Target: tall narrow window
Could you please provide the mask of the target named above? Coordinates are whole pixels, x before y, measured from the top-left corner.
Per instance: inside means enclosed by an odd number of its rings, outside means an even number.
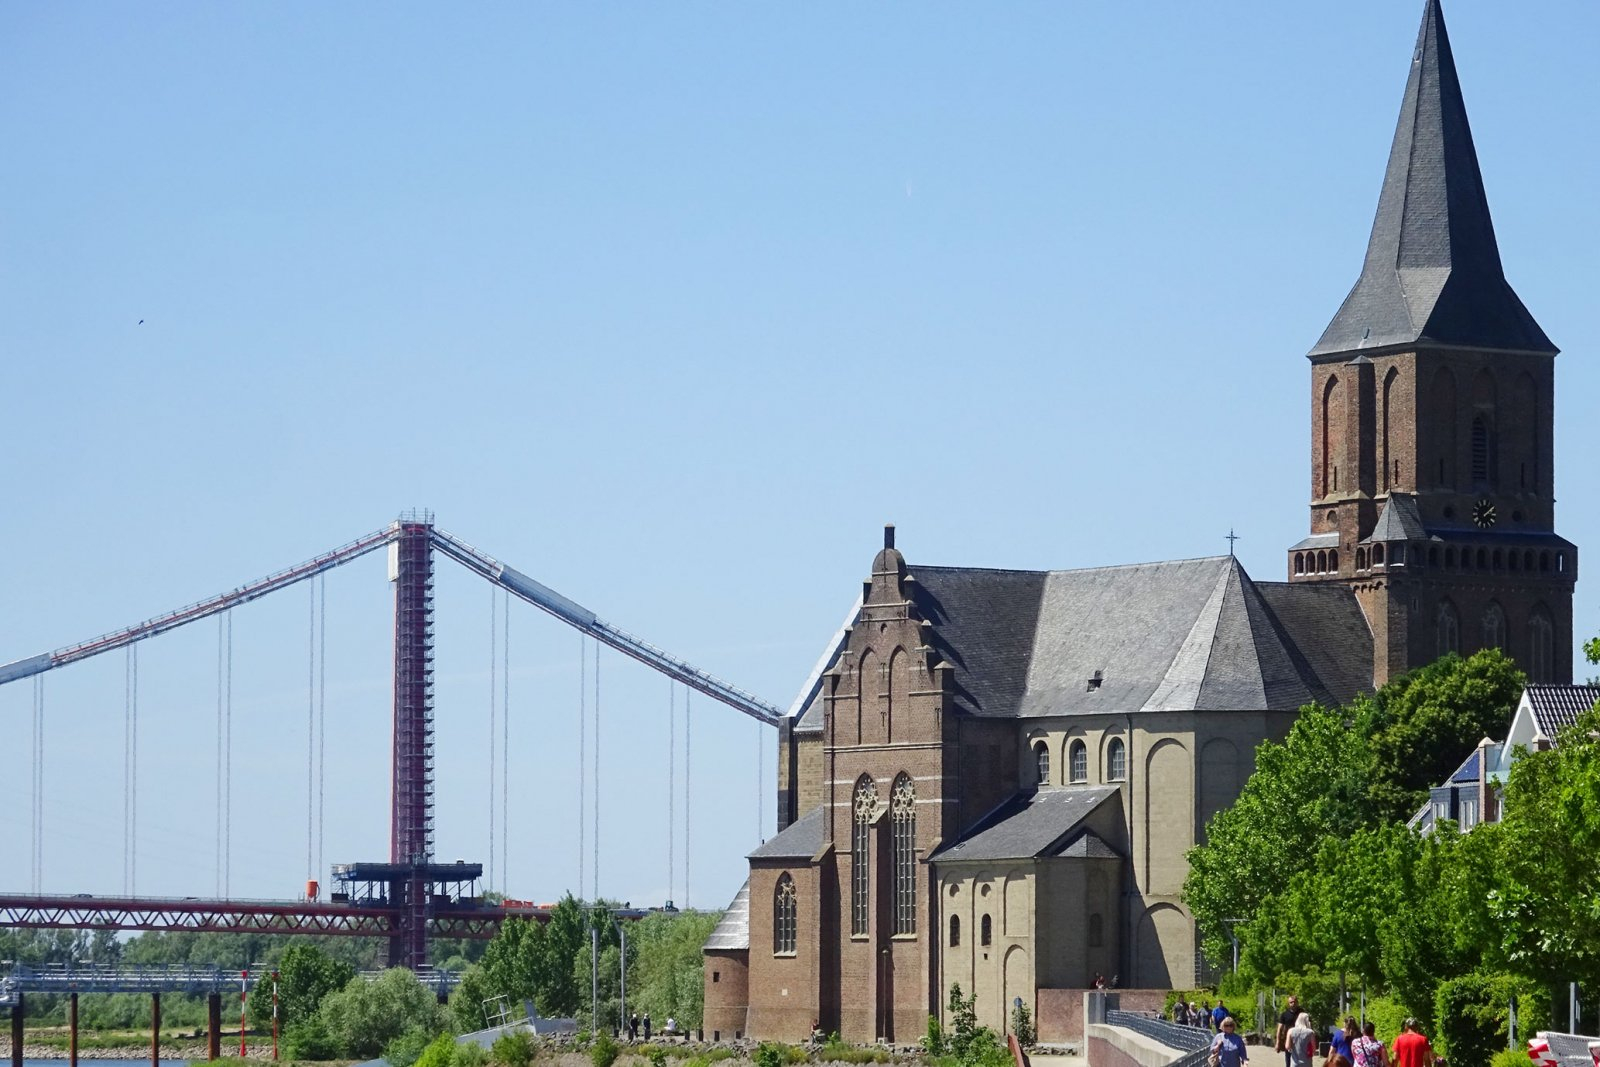
[[[892,791],[891,812],[894,866],[895,906],[894,933],[899,935],[916,934],[916,904],[917,888],[915,843],[916,829],[915,804],[915,786],[908,775],[902,773],[896,780]]]
[[[1121,738],[1113,738],[1108,746],[1107,759],[1108,781],[1119,782],[1126,779],[1126,751],[1124,743]]]
[[[1526,666],[1531,682],[1550,682],[1554,680],[1554,626],[1548,612],[1541,606],[1536,608],[1529,618],[1528,631],[1529,636],[1528,645],[1529,656]]]
[[[869,931],[871,875],[870,834],[871,823],[877,812],[878,796],[875,784],[869,776],[863,776],[858,782],[854,794],[852,844],[852,935],[866,935]]]
[[[986,947],[990,946],[992,942],[992,923],[990,915],[986,914],[981,917],[980,932],[980,942],[981,946]]]
[[[1080,783],[1087,782],[1087,751],[1083,740],[1074,740],[1071,744],[1069,750],[1069,759],[1070,781],[1074,783]]]
[[[959,947],[961,942],[961,933],[959,916],[952,915],[950,919],[949,928],[949,947]]]
[[[773,942],[775,955],[795,954],[797,949],[797,897],[794,882],[790,875],[786,872],[779,877],[774,896],[774,917]]]
[[[1050,781],[1050,762],[1048,745],[1042,740],[1034,744],[1034,751],[1036,770],[1036,781],[1038,785],[1048,785]]]
[[[1439,603],[1436,615],[1437,654],[1441,656],[1453,652],[1459,652],[1459,618],[1456,608],[1450,600],[1446,599]]]
[[[1506,622],[1504,612],[1498,603],[1492,603],[1485,612],[1482,621],[1482,643],[1484,648],[1504,648],[1506,639]]]
[[[1472,470],[1473,480],[1478,483],[1485,483],[1489,482],[1491,446],[1489,425],[1486,418],[1481,414],[1474,417],[1471,428]]]

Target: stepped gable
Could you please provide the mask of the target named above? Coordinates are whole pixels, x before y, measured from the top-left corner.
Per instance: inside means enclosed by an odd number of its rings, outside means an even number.
[[[1427,0],[1361,276],[1309,355],[1315,359],[1377,348],[1431,343],[1554,355],[1557,351],[1505,278],[1473,140],[1440,4]]]

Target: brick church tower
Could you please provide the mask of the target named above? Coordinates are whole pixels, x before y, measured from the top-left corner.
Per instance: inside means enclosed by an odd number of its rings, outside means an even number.
[[[1366,256],[1359,279],[1312,352],[1311,534],[1288,552],[1291,583],[1339,583],[1355,590],[1374,635],[1374,684],[1443,655],[1501,646],[1538,682],[1570,682],[1576,548],[1554,532],[1553,405],[1555,348],[1505,279],[1439,0],[1427,1]]]

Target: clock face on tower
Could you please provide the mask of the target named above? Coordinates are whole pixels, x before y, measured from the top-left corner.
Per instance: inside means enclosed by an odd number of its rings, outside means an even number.
[[[1482,529],[1488,529],[1495,524],[1497,517],[1496,510],[1493,504],[1486,499],[1479,499],[1472,509],[1472,519],[1477,526]]]

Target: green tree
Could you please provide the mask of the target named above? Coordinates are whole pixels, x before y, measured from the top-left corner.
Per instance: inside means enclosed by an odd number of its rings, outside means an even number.
[[[687,1028],[702,1027],[705,975],[702,947],[721,918],[721,912],[656,912],[628,926],[628,938],[631,959],[628,974],[629,1012],[649,1013],[658,1021],[672,1016]]]
[[[320,1014],[329,1034],[346,1056],[365,1059],[379,1056],[391,1041],[413,1029],[434,1035],[444,1029],[444,1019],[433,992],[423,985],[411,971],[394,967],[372,981],[357,978],[323,1000]]]
[[[1512,766],[1505,794],[1505,815],[1500,825],[1499,886],[1489,904],[1501,935],[1501,945],[1514,967],[1551,983],[1578,982],[1590,988],[1600,988],[1600,708],[1580,716],[1575,724],[1561,731],[1550,750],[1523,754]]]
[[[319,948],[309,943],[300,943],[287,947],[276,962],[279,1026],[282,1033],[294,1024],[310,1018],[325,997],[347,985],[357,974],[349,963],[331,958]],[[273,984],[271,973],[260,975],[249,996],[249,1016],[257,1027],[264,1029],[271,1025]]]

